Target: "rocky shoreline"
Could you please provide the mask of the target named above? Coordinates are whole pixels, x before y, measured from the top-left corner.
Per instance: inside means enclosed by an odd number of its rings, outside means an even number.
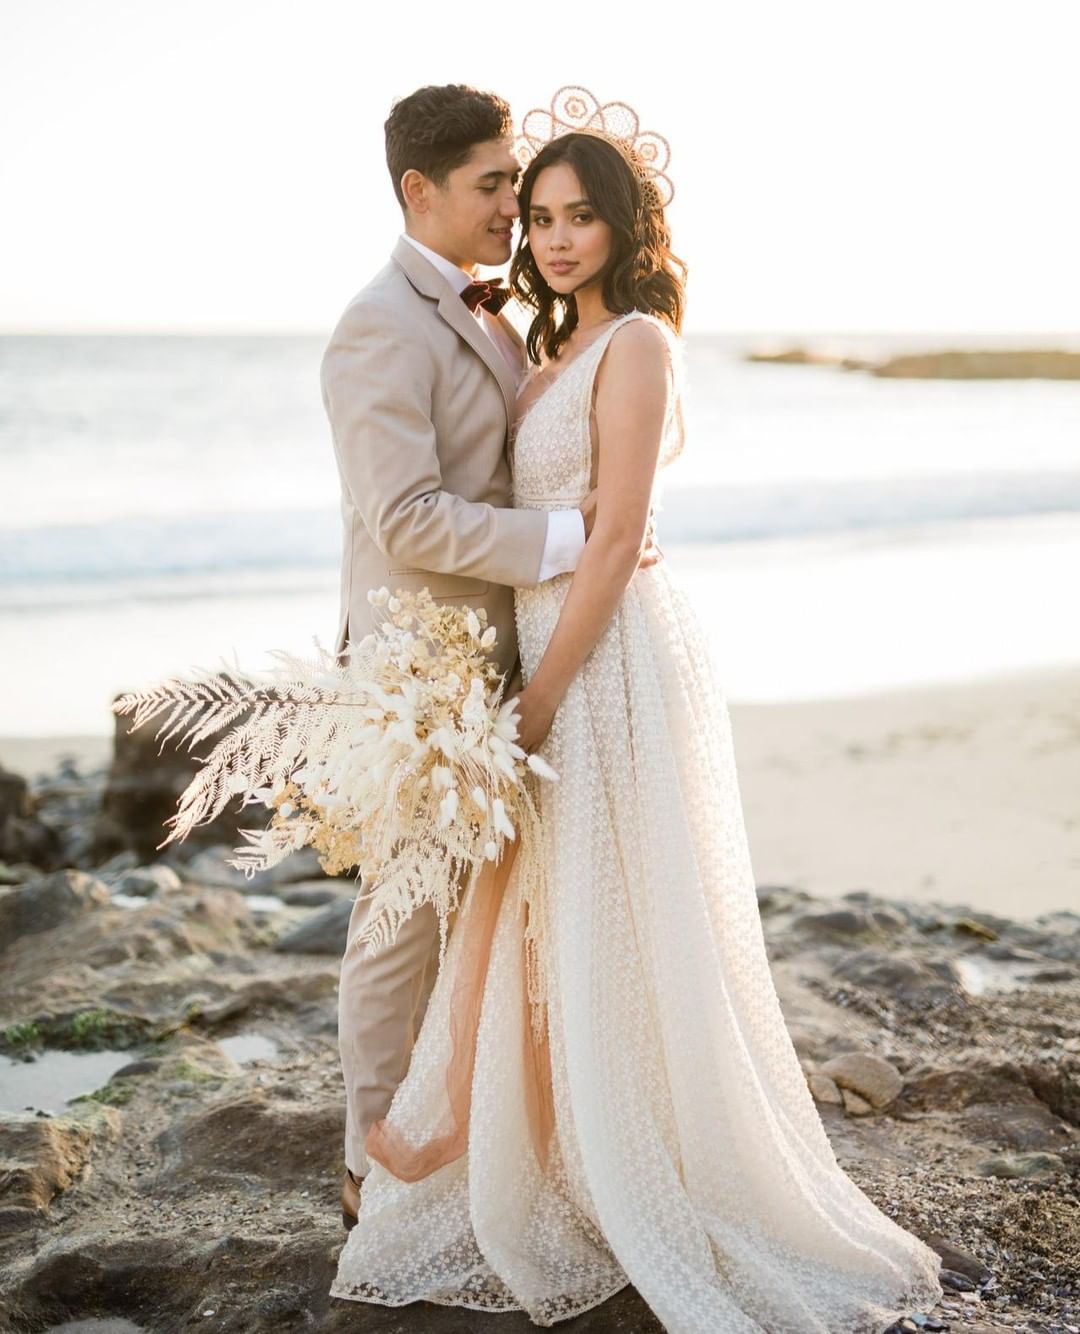
[[[746,353],[746,361],[790,365],[808,365],[867,372],[878,377],[912,379],[1029,379],[1080,380],[1080,351],[1060,349],[950,349],[886,356],[874,360],[828,350],[823,347],[796,345],[779,349],[762,347]]]
[[[525,1315],[489,1317],[423,1304],[399,1311],[331,1300],[327,1294],[343,1237],[338,1208],[344,1107],[336,1040],[336,984],[353,883],[325,877],[303,854],[249,883],[225,864],[239,819],[235,814],[196,843],[158,853],[162,824],[195,761],[153,754],[143,741],[119,732],[111,767],[83,773],[72,762],[31,783],[0,771],[0,1058],[6,1067],[0,1133],[0,1328],[30,1334],[54,1330],[219,1331],[532,1329]],[[785,1017],[834,1148],[846,1171],[885,1210],[943,1254],[947,1299],[909,1328],[1073,1334],[1080,1329],[1080,913],[1060,912],[1022,921],[945,903],[910,902],[859,891],[828,901],[787,886],[761,885],[758,899]],[[566,1329],[656,1331],[661,1327],[630,1289]]]

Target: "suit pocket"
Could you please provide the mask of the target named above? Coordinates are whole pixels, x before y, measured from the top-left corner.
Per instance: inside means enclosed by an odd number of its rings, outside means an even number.
[[[388,570],[388,583],[392,591],[399,588],[414,592],[426,587],[434,598],[476,597],[486,594],[490,587],[490,582],[471,577],[406,568]]]

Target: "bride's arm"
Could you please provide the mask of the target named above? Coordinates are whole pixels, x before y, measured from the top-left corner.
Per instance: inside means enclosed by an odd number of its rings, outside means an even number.
[[[520,698],[519,743],[527,750],[535,750],[546,738],[553,718],[572,680],[603,634],[637,568],[645,541],[653,484],[671,392],[669,352],[663,332],[648,320],[631,320],[613,334],[598,371],[596,410],[598,433],[598,464],[595,525],[575,572],[554,631],[536,671]]]

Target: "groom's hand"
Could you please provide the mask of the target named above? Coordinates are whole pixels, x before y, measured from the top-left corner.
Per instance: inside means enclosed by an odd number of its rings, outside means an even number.
[[[638,565],[638,569],[650,568],[664,559],[664,554],[656,542],[655,521],[653,511],[650,509],[644,547]]]
[[[595,522],[598,490],[594,488],[584,499],[579,507],[584,523],[586,541],[591,534]]]

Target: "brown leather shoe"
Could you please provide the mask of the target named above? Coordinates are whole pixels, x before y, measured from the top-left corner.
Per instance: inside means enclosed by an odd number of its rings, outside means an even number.
[[[357,1224],[360,1204],[360,1197],[363,1177],[354,1175],[347,1167],[341,1190],[341,1198],[342,1220],[347,1231]]]

